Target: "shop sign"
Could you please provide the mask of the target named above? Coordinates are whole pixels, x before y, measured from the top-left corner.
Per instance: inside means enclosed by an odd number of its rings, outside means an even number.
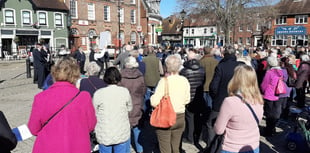
[[[6,35],[13,35],[13,30],[5,30],[1,29],[1,34]]]
[[[41,35],[51,35],[51,31],[41,31]]]
[[[16,35],[39,35],[39,32],[38,31],[34,31],[22,30],[16,30]]]
[[[162,32],[162,26],[157,26],[155,30],[157,31],[155,32]]]
[[[307,31],[305,27],[303,26],[280,26],[281,27],[277,27],[275,30],[275,35],[306,35],[306,31]]]
[[[78,20],[78,25],[86,26],[89,25],[88,21],[86,20]]]

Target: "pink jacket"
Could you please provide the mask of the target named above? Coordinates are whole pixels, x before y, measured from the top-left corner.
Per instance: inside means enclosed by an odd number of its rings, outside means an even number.
[[[283,73],[282,69],[278,68],[272,68],[267,71],[261,84],[261,88],[263,96],[263,98],[272,101],[276,101],[280,98],[279,97],[275,95],[275,91],[278,81],[280,77],[283,77]]]
[[[221,107],[219,114],[215,123],[214,128],[216,134],[223,134],[225,130],[223,146],[222,149],[226,151],[235,152],[241,152],[250,151],[255,149],[259,147],[260,137],[259,129],[256,121],[253,115],[248,107],[238,97],[234,96],[229,97],[225,98]],[[250,104],[258,119],[260,123],[262,119],[263,115],[263,105],[259,104]]]
[[[93,105],[92,104],[92,100],[90,94],[84,91],[79,94],[74,100],[73,102],[68,105],[53,118],[49,122],[46,126],[42,128],[43,124],[56,112],[80,91],[75,86],[67,82],[56,82],[48,89],[40,93],[35,96],[29,121],[28,126],[33,135],[37,136],[33,149],[33,153],[77,153],[75,152],[84,153],[90,153],[90,139],[89,134],[94,128],[97,122]]]

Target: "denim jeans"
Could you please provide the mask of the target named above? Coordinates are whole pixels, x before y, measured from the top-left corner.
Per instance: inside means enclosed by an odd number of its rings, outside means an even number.
[[[212,109],[212,99],[210,95],[209,96],[209,92],[204,92],[204,98],[206,103],[206,107],[210,107],[208,108]]]
[[[143,147],[140,143],[141,141],[140,137],[141,139],[140,135],[141,131],[139,127],[137,125],[135,128],[134,126],[131,130],[131,138],[129,139],[128,148],[130,148],[130,146],[131,144],[134,145],[134,146],[136,150],[136,152],[143,152]],[[130,153],[130,149],[128,151],[127,153]],[[132,144],[131,141],[131,140],[133,140]]]
[[[259,147],[257,147],[257,148],[251,151],[239,152],[233,152],[222,150],[221,153],[259,153]]]
[[[148,87],[147,86],[146,91],[144,98],[144,104],[143,108],[144,112],[148,113],[150,112],[152,108],[150,102],[150,98],[153,93],[154,93],[155,89],[155,88],[152,87]]]
[[[118,153],[125,153],[130,152],[130,145],[127,144],[130,144],[130,140],[128,140],[122,143],[108,146],[106,146],[102,144],[99,145],[99,153],[113,153],[111,152]],[[129,145],[129,149],[128,147]]]

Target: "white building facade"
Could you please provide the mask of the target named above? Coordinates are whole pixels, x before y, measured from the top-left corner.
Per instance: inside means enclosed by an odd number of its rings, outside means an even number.
[[[183,29],[183,44],[187,46],[191,46],[198,49],[198,48],[209,47],[213,47],[216,41],[217,37],[217,29],[215,25],[213,26],[195,26],[191,27],[189,26],[185,26]]]

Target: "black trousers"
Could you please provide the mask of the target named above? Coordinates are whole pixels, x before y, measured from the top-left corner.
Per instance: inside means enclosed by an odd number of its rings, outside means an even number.
[[[305,87],[300,88],[296,89],[296,93],[297,107],[303,108],[304,106],[305,108]]]
[[[206,140],[207,146],[208,148],[209,146],[214,139],[216,134],[213,128],[214,125],[216,120],[219,113],[220,112],[218,112],[211,110],[211,111],[208,117],[207,118],[206,124],[207,130],[207,136]]]
[[[265,131],[267,135],[270,135],[275,132],[275,128],[278,121],[280,117],[282,110],[282,104],[279,100],[275,101],[271,101],[266,99],[264,99],[265,102],[264,107],[264,111],[266,118],[266,131]]]
[[[185,110],[185,124],[186,122],[185,129],[183,134],[183,138],[184,138],[191,142],[192,144],[194,141],[194,136],[195,124],[194,120],[195,114],[191,112],[186,109]]]

